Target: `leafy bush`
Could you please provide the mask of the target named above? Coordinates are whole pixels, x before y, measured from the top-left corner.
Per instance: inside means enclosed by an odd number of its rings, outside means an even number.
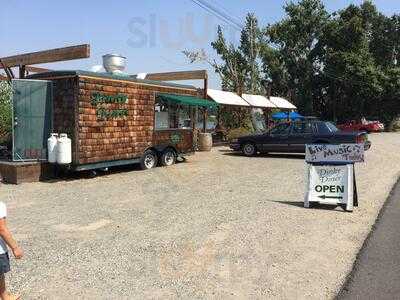
[[[389,131],[400,132],[400,117],[399,117],[397,118],[396,118],[390,122],[388,129]]]
[[[247,135],[252,133],[254,132],[250,129],[246,127],[242,127],[238,128],[232,129],[228,131],[227,138],[229,141],[236,138]]]
[[[223,127],[229,130],[229,129],[242,128],[246,128],[250,129],[253,128],[251,121],[251,116],[249,110],[245,108],[236,108],[226,107],[222,106],[221,108],[220,106],[220,122]]]
[[[11,86],[8,82],[4,81],[0,81],[0,143],[8,139],[11,133],[12,129],[12,95],[13,91]]]

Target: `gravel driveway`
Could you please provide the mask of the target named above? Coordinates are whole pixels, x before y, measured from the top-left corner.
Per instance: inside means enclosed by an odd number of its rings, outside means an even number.
[[[304,156],[290,156],[274,155],[250,158],[234,155],[225,147],[214,148],[211,153],[198,153],[187,161],[168,168],[158,168],[148,171],[131,170],[111,173],[92,179],[84,178],[44,183],[25,184],[18,186],[0,184],[0,198],[8,204],[10,226],[26,252],[25,260],[12,263],[13,271],[8,277],[12,291],[21,293],[25,299],[84,299],[180,298],[189,299],[222,298],[228,299],[251,298],[321,299],[334,297],[351,268],[356,255],[400,172],[400,134],[385,133],[369,135],[373,145],[366,158],[367,162],[357,166],[360,206],[352,213],[324,208],[303,209],[302,204],[305,188],[305,167]]]

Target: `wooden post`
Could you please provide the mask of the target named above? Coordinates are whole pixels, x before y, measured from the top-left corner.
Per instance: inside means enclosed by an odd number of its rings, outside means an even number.
[[[191,126],[193,139],[192,143],[193,149],[196,149],[197,147],[197,139],[196,128],[195,117],[196,111],[196,107],[192,106],[190,106],[190,114]]]
[[[195,129],[194,116],[194,109],[196,109],[192,106],[189,106],[189,111],[190,111],[189,115],[190,119],[190,126],[192,129],[193,130]]]
[[[174,128],[179,128],[179,117],[180,113],[181,105],[177,105],[176,107],[176,111],[174,121]]]
[[[220,128],[221,124],[220,125],[221,118],[220,120],[221,108],[219,105],[217,108],[217,127]]]
[[[5,62],[0,58],[0,68],[3,68],[7,76],[8,81],[11,81],[14,77],[15,79],[15,77],[11,68],[7,66]]]
[[[208,86],[208,77],[207,73],[205,73],[204,82],[204,99],[207,99],[208,97],[208,92],[207,94]]]
[[[207,119],[208,115],[207,113],[207,109],[208,108],[204,107],[203,114],[203,132],[206,133],[207,128],[206,124],[207,126]]]
[[[20,65],[19,68],[19,78],[21,79],[25,78],[26,72],[26,66],[24,65]]]
[[[193,136],[194,148],[196,152],[198,148],[198,134],[199,130],[197,130],[198,116],[198,108],[196,105],[194,108],[194,117],[193,124],[194,128],[193,132]]]

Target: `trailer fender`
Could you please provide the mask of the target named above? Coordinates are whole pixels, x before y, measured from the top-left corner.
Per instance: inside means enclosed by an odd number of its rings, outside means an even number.
[[[151,147],[148,149],[154,150],[158,153],[160,154],[164,152],[168,147],[168,149],[172,149],[177,153],[178,153],[177,149],[172,145],[167,144],[165,145],[159,145]],[[148,150],[147,148],[146,150]]]

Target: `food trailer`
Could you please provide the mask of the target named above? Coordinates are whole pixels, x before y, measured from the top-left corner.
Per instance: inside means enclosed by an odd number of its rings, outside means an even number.
[[[22,80],[16,80],[16,90],[14,98],[14,110],[16,123],[14,130],[14,157],[25,161],[46,159],[46,142],[51,133],[66,133],[71,140],[71,154],[72,160],[68,167],[76,171],[97,169],[136,163],[140,163],[143,169],[154,168],[158,163],[165,166],[175,163],[177,157],[194,153],[193,130],[195,107],[214,107],[214,102],[202,99],[197,89],[192,86],[140,79],[122,74],[99,73],[83,71],[52,71],[32,75]],[[27,112],[26,107],[37,107]],[[40,95],[35,103],[35,95]],[[193,121],[188,124],[188,118]],[[35,139],[29,143],[26,141]]]

